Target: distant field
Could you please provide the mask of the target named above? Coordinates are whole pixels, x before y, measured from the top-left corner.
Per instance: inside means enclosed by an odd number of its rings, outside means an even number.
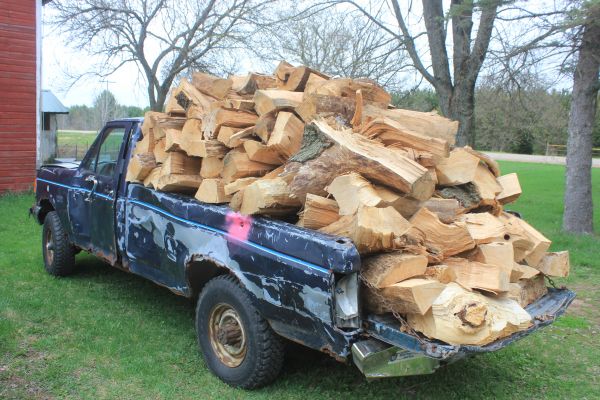
[[[142,278],[110,267],[84,252],[77,256],[78,274],[60,280],[44,273],[41,254],[41,228],[24,216],[34,200],[31,194],[0,196],[0,214],[4,217],[0,236],[0,398],[21,399],[243,399],[274,399],[321,400],[342,398],[395,400],[406,399],[599,399],[600,390],[600,236],[574,236],[560,232],[563,200],[564,166],[501,162],[503,173],[515,172],[519,174],[524,193],[511,209],[520,211],[526,220],[553,240],[552,250],[571,250],[572,274],[568,279],[556,279],[558,285],[566,285],[577,292],[578,297],[565,315],[553,325],[500,351],[459,361],[428,375],[367,382],[353,366],[338,363],[326,355],[297,346],[290,346],[281,376],[272,386],[251,392],[230,388],[211,374],[199,354],[193,322],[194,304]],[[596,230],[600,229],[600,168],[593,171]]]
[[[58,158],[72,158],[81,159],[93,142],[97,135],[98,131],[86,131],[64,130],[58,130],[57,134],[58,154]]]

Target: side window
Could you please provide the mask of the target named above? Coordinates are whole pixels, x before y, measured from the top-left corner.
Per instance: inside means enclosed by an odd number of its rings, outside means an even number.
[[[104,139],[100,147],[96,158],[92,162],[90,168],[91,170],[96,172],[96,174],[109,177],[113,176],[116,169],[119,153],[125,134],[125,127],[111,127],[109,131],[105,133]]]

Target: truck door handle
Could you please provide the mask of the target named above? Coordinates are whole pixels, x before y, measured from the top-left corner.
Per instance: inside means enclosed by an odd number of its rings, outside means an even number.
[[[91,176],[86,177],[85,180],[87,182],[93,182],[92,188],[91,190],[84,199],[84,200],[88,202],[92,200],[92,196],[94,193],[97,187],[98,181],[95,176],[89,175]]]

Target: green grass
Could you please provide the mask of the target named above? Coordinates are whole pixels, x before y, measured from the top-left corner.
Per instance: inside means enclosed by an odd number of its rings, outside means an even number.
[[[502,162],[503,172],[519,172],[524,192],[522,198],[511,208],[521,211],[527,220],[554,240],[553,248],[572,250],[572,276],[560,282],[578,291],[578,298],[566,315],[551,326],[496,353],[477,356],[448,366],[431,375],[383,380],[368,383],[354,367],[337,363],[325,355],[298,347],[291,347],[280,379],[266,389],[250,392],[230,388],[209,373],[198,352],[193,325],[193,305],[165,289],[132,275],[113,269],[85,254],[78,255],[80,273],[70,278],[56,279],[43,272],[40,244],[41,228],[25,215],[33,200],[31,195],[8,195],[0,198],[0,215],[4,216],[0,229],[0,398],[140,398],[165,399],[172,398],[337,399],[348,394],[357,399],[446,398],[600,398],[600,280],[599,237],[575,237],[560,233],[564,169],[560,166]],[[600,170],[594,170],[596,227],[600,229]]]
[[[58,157],[61,158],[71,158],[75,157],[77,160],[81,160],[85,154],[87,150],[92,144],[98,133],[97,131],[85,131],[63,130],[58,130],[57,135]]]

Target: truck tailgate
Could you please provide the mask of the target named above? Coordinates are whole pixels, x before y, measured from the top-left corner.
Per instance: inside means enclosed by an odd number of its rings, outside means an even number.
[[[422,336],[417,337],[401,331],[399,322],[392,315],[371,315],[365,320],[367,332],[373,337],[389,344],[420,355],[444,361],[454,361],[470,354],[496,351],[544,326],[551,324],[566,310],[575,297],[575,293],[569,290],[549,288],[547,294],[525,308],[533,318],[533,324],[529,329],[521,331],[483,346],[465,345],[449,345],[436,340],[432,340]]]

